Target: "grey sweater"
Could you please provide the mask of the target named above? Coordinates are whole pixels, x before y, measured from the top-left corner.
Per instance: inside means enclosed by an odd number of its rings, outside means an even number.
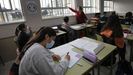
[[[41,45],[37,43],[36,43],[32,45],[26,52],[20,63],[19,71],[19,75],[64,75],[64,74],[68,67],[69,63],[70,62],[66,60],[62,61],[59,63],[58,64],[54,62],[52,58],[52,54],[49,50],[45,48]]]

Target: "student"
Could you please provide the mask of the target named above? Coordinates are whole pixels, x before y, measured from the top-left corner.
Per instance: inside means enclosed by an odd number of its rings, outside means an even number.
[[[78,10],[73,9],[69,7],[70,10],[76,14],[76,18],[77,24],[86,23],[87,19],[86,15],[84,14],[83,9],[80,5],[78,9]]]
[[[28,26],[24,24],[20,24],[16,29],[16,33],[15,31],[16,37],[16,42],[18,46],[20,49],[21,50],[22,50],[21,46],[22,48],[30,38],[32,36],[32,32],[30,28],[29,26],[28,28]],[[19,36],[19,37],[18,38],[18,36]],[[28,39],[27,40],[27,38],[28,38]],[[20,52],[21,52],[21,51],[20,50]]]
[[[107,21],[108,17],[107,18],[107,13],[105,11],[104,13],[100,18],[100,22],[97,28],[97,31],[100,32],[101,32],[102,27],[103,28]]]
[[[112,53],[114,54],[113,57],[113,61],[114,59],[113,63],[115,63],[115,58],[116,60],[115,56],[118,52],[119,55],[121,60],[125,60],[125,52],[126,52],[124,40],[122,27],[121,27],[119,19],[117,15],[111,15],[108,20],[107,23],[100,34],[104,37],[103,38],[104,42],[109,43],[113,45],[117,46],[117,50],[116,50]]]
[[[100,20],[104,22],[105,23],[107,21],[108,17],[107,16],[107,12],[104,12],[102,16],[101,15]]]
[[[17,47],[16,53],[17,51],[17,56],[15,62],[13,63],[9,73],[9,75],[18,75],[19,63],[20,63],[19,56],[19,55],[22,50],[22,49],[24,46],[28,41],[32,35],[32,32],[29,28],[29,27],[24,24],[20,24],[16,29],[15,33],[16,37],[15,43],[16,42],[18,49]],[[30,32],[31,33],[28,32],[29,30]]]
[[[129,25],[131,25],[133,21],[132,16],[132,12],[127,12],[125,16],[125,18],[126,19],[122,20],[122,24]]]
[[[100,31],[102,27],[100,23],[100,13],[96,13],[91,19],[91,23],[97,26],[97,32],[101,32]]]
[[[69,19],[68,15],[67,17],[66,15],[63,20],[64,22],[62,24],[62,30],[63,28],[65,32],[66,31],[68,34],[68,41],[71,41],[75,39],[76,38],[75,35],[74,30],[70,28]]]
[[[32,38],[24,48],[22,53],[21,54],[20,59],[22,59],[20,63],[19,71],[19,75],[64,75],[64,74],[67,69],[69,64],[70,57],[67,53],[66,55],[64,59],[64,61],[63,59],[60,63],[56,63],[53,61],[59,61],[60,59],[60,57],[56,55],[55,55],[49,51],[49,47],[50,49],[54,44],[54,39],[56,36],[56,32],[51,28],[47,27],[43,27],[34,37],[35,38]],[[55,58],[57,59],[54,59]]]

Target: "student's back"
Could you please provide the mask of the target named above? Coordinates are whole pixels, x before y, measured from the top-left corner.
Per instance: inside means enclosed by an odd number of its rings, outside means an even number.
[[[18,48],[17,47],[16,53],[17,51],[17,56],[15,61],[12,65],[10,70],[9,75],[18,75],[19,64],[20,62],[19,58],[19,54],[20,54],[23,48],[28,41],[32,35],[32,31],[26,28],[28,27],[24,24],[20,24],[16,29],[15,34],[16,35],[15,42]]]
[[[111,15],[109,18],[107,23],[106,26],[105,26],[100,34],[103,36],[104,42],[117,46],[117,51],[116,49],[113,53],[114,60],[115,58],[116,60],[115,55],[118,53],[121,59],[121,60],[125,60],[125,50],[126,52],[125,46],[123,34],[123,31],[121,25],[119,21],[119,19],[117,15]],[[109,57],[108,61],[110,59]],[[115,64],[115,59],[114,62]]]
[[[125,16],[125,17],[124,21],[123,19],[121,23],[127,25],[131,25],[133,22],[132,16],[132,12],[127,12]]]

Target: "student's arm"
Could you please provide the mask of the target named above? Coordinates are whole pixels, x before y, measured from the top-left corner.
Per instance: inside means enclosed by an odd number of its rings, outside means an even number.
[[[74,9],[69,7],[69,8],[71,11],[76,13],[78,11]]]
[[[68,67],[69,63],[69,61],[67,60],[65,60],[57,64],[54,62],[51,56],[47,54],[48,55],[44,54],[46,55],[42,54],[44,55],[40,56],[39,60],[36,64],[37,69],[41,75],[46,75],[44,74],[51,75],[64,75],[64,74],[66,71]]]

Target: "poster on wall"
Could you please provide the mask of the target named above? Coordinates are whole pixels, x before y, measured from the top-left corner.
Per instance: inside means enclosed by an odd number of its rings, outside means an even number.
[[[32,14],[37,14],[37,5],[35,1],[33,0],[29,0],[27,3],[27,7],[28,13],[34,15]]]

